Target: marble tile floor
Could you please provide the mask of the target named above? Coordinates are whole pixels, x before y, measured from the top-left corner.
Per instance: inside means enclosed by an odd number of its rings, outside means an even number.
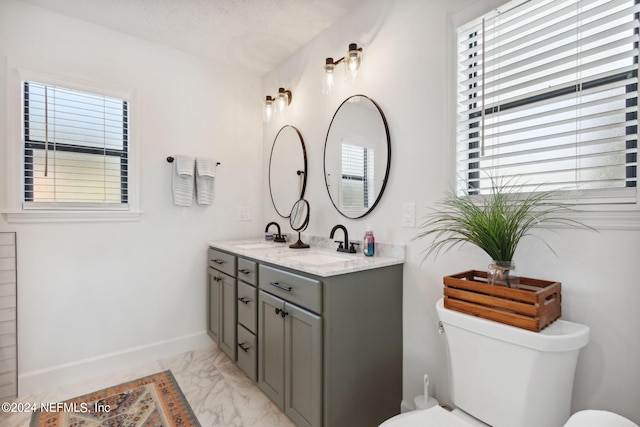
[[[224,353],[216,345],[147,364],[138,368],[108,375],[43,393],[20,397],[11,401],[35,403],[46,402],[59,402],[154,373],[170,369],[177,381],[203,427],[295,427],[292,423]],[[0,412],[0,426],[13,427],[29,427],[31,413],[8,413]]]

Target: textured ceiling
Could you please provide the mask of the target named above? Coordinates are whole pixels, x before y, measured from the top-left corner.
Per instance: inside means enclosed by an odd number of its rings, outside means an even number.
[[[203,57],[237,65],[261,73],[266,73],[326,28],[341,18],[351,8],[362,0],[21,0],[31,4],[140,38],[166,45]]]

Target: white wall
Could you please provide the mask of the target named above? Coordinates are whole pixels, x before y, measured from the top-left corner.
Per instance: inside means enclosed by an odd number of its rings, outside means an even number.
[[[414,396],[422,393],[421,375],[428,373],[432,379],[432,391],[440,401],[448,402],[447,371],[443,338],[438,334],[434,303],[442,296],[442,276],[470,269],[485,269],[490,260],[478,249],[470,247],[422,263],[421,252],[428,242],[411,240],[418,230],[401,228],[401,206],[403,202],[416,202],[419,217],[440,198],[453,179],[453,94],[455,71],[452,54],[454,39],[452,15],[470,6],[477,8],[483,2],[435,0],[375,0],[361,3],[359,7],[263,78],[265,94],[273,94],[280,85],[293,90],[293,101],[286,115],[264,127],[264,151],[269,150],[278,129],[286,123],[298,127],[305,141],[309,162],[307,197],[311,208],[311,220],[307,234],[328,236],[332,226],[338,223],[346,225],[353,239],[364,235],[366,222],[373,223],[377,241],[408,245],[404,273],[404,399],[412,401]],[[640,331],[638,257],[640,250],[638,211],[627,216],[631,226],[616,225],[616,220],[597,222],[606,226],[598,233],[568,230],[544,234],[558,254],[553,256],[537,239],[524,240],[515,257],[519,272],[523,276],[562,281],[563,289],[563,319],[583,323],[592,328],[591,341],[581,353],[577,369],[572,410],[591,408],[612,410],[640,422]],[[346,97],[358,93],[368,95],[380,105],[388,120],[392,142],[392,159],[389,182],[382,200],[371,215],[360,220],[347,220],[334,209],[326,191],[323,175],[323,143],[334,111]],[[358,81],[351,86],[339,84],[328,97],[321,93],[322,65],[326,56],[342,57],[351,41],[364,45],[364,60]],[[278,219],[269,198],[264,197],[264,221]]]
[[[176,51],[15,1],[0,1],[0,140],[2,210],[7,208],[6,189],[21,185],[6,174],[10,143],[20,145],[19,112],[20,100],[15,91],[14,67],[86,81],[134,93],[131,142],[138,152],[141,219],[129,222],[15,224],[0,218],[0,231],[17,231],[18,263],[18,318],[20,393],[24,394],[142,360],[211,343],[205,334],[206,250],[208,241],[257,235],[262,223],[262,137],[260,101],[262,94],[260,78]],[[165,157],[175,154],[212,156],[223,164],[217,170],[215,202],[210,206],[174,207],[171,194],[171,167]],[[246,222],[236,221],[238,206],[250,206],[253,220]]]

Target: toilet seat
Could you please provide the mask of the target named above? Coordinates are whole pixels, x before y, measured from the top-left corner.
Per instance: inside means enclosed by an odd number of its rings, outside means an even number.
[[[627,419],[617,414],[608,411],[596,410],[583,410],[572,415],[564,426],[565,427],[598,427],[602,426],[613,427],[638,427],[638,425]]]
[[[470,423],[453,413],[437,405],[429,409],[413,411],[398,415],[380,424],[379,427],[467,427],[475,427],[478,425]]]
[[[380,424],[379,427],[475,427],[479,424],[469,422],[459,416],[454,412],[450,412],[439,406],[435,406],[429,409],[413,411],[398,415]],[[574,414],[563,427],[600,427],[604,426],[611,427],[639,427],[638,425],[619,415],[606,411],[584,410]]]

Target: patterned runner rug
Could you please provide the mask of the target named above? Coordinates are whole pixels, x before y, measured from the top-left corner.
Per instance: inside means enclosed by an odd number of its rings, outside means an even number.
[[[33,414],[30,425],[32,427],[195,427],[201,426],[171,372],[167,371],[141,378],[53,405],[46,411],[39,411]]]

